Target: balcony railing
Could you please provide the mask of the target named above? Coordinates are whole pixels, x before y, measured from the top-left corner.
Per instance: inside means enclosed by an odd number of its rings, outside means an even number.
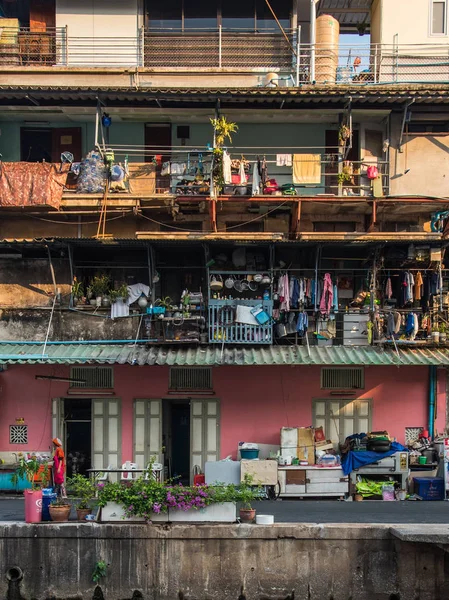
[[[139,29],[133,37],[72,37],[69,27],[48,29],[44,32],[36,32],[26,28],[0,28],[0,65],[23,66],[37,65],[87,67],[130,67],[157,68],[175,71],[203,71],[213,69],[231,69],[261,72],[258,86],[291,86],[309,83],[320,85],[348,84],[435,83],[449,81],[449,44],[381,45],[340,44],[333,46],[301,44],[299,31],[288,31],[285,36],[279,31],[252,32],[220,28],[212,30],[171,30]]]

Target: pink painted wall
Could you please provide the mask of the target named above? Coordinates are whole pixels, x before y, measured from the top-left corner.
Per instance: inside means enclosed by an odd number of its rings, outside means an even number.
[[[238,442],[243,441],[278,444],[280,428],[284,426],[308,426],[312,420],[312,398],[329,398],[329,394],[320,390],[320,367],[302,367],[275,366],[271,367],[216,367],[212,373],[216,397],[220,399],[221,421],[221,456],[235,455]],[[68,383],[35,380],[35,374],[69,377],[69,367],[25,365],[10,367],[0,375],[0,451],[48,450],[51,442],[51,398],[67,396]],[[427,426],[428,372],[427,367],[368,367],[365,372],[365,390],[359,397],[373,399],[373,430],[386,429],[402,443],[404,439],[404,429],[408,426]],[[159,367],[116,366],[114,376],[116,396],[122,401],[122,460],[132,460],[133,420],[133,402],[135,398],[159,398],[167,396],[168,368]],[[445,427],[446,395],[446,370],[438,370],[436,431],[442,431]],[[24,417],[29,427],[29,442],[27,446],[9,445],[9,425],[14,424],[16,417]]]

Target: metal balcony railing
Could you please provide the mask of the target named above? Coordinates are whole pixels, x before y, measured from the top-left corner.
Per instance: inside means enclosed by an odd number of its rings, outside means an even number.
[[[50,28],[42,32],[32,31],[28,28],[0,28],[0,66],[20,66],[47,65],[83,67],[132,67],[157,68],[175,71],[200,72],[212,69],[234,69],[260,72],[259,86],[291,86],[310,83],[321,85],[415,83],[439,83],[449,81],[449,44],[417,44],[413,45],[393,44],[375,44],[367,45],[347,44],[329,45],[300,43],[300,31],[288,31],[284,34],[277,30],[256,32],[221,28],[210,30],[177,30],[139,29],[133,37],[82,37],[72,36],[68,27]]]

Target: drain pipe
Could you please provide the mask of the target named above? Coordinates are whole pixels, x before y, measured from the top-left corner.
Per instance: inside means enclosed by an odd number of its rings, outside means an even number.
[[[429,438],[434,439],[435,416],[436,402],[436,394],[437,372],[437,366],[429,366],[429,403],[428,424]]]

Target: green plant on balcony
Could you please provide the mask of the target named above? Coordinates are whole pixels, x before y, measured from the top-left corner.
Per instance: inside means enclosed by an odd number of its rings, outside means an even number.
[[[108,291],[108,295],[112,304],[118,300],[118,299],[122,299],[123,301],[127,300],[129,296],[129,292],[128,287],[126,283],[122,283],[117,287]]]
[[[340,145],[345,145],[347,140],[350,138],[351,134],[351,130],[347,125],[343,124],[339,127],[338,137]]]
[[[33,455],[31,458],[27,458],[23,455],[18,458],[18,466],[12,475],[11,480],[14,485],[18,485],[19,481],[25,479],[31,483],[31,489],[34,491],[47,486],[49,479],[49,468],[46,460],[41,460],[37,457]]]
[[[96,298],[101,297],[107,294],[109,289],[110,281],[109,277],[105,274],[101,274],[96,276],[92,279],[91,284],[88,289],[92,293],[92,297]]]
[[[351,174],[348,173],[344,171],[343,171],[337,175],[338,185],[340,186],[344,185],[345,182],[350,182],[351,180]]]
[[[238,132],[238,126],[236,123],[228,121],[225,116],[221,116],[215,119],[209,119],[214,129],[215,137],[215,147],[222,147],[227,139],[231,143],[232,141],[232,134]]]
[[[90,502],[95,496],[97,489],[96,481],[95,480],[78,473],[67,479],[67,487],[79,500],[76,504],[77,509],[90,509]]]

